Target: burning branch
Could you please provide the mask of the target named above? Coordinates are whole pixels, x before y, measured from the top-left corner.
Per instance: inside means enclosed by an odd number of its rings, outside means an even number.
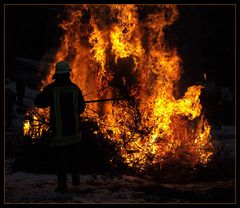
[[[48,116],[36,110],[30,110],[32,111],[28,111],[24,119],[24,135],[27,136],[31,137],[32,139],[36,139],[40,138],[43,134],[48,132],[50,127],[50,122]]]

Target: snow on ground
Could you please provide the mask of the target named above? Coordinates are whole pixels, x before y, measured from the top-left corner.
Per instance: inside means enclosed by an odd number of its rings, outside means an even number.
[[[77,202],[86,203],[109,202],[120,202],[125,200],[131,201],[131,197],[132,193],[128,191],[131,181],[127,180],[127,176],[123,176],[122,181],[117,178],[111,179],[104,176],[98,175],[97,176],[87,175],[81,176],[81,186],[78,188],[71,188],[71,181],[69,176],[68,181],[69,188],[71,193],[63,194],[56,193],[53,191],[56,185],[56,179],[55,175],[40,175],[28,174],[23,172],[19,172],[9,176],[9,189],[11,190],[11,194],[8,195],[8,201],[19,202]],[[123,180],[125,180],[123,185],[122,182]],[[136,201],[135,199],[132,200]],[[25,188],[28,187],[28,189]]]
[[[235,130],[236,132],[235,126],[223,125],[220,130],[212,129],[211,136],[213,140],[214,145],[216,149],[217,150],[222,149],[222,154],[226,154],[224,155],[232,159],[235,158],[236,146],[236,137]]]
[[[221,198],[217,198],[213,196],[216,192],[223,191],[226,196],[226,191],[232,190],[233,186],[233,180],[226,181],[193,183],[189,184],[163,183],[152,180],[150,176],[143,177],[127,175],[115,175],[114,177],[108,174],[102,175],[81,175],[80,180],[82,184],[78,187],[72,187],[70,175],[68,178],[69,193],[63,194],[55,193],[54,189],[56,185],[56,175],[33,174],[22,172],[18,172],[7,175],[6,191],[5,195],[6,203],[178,203],[201,202],[208,202],[208,200],[221,200]]]

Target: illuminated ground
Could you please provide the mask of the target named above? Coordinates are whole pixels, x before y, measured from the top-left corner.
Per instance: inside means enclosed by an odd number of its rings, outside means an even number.
[[[6,202],[13,203],[168,203],[211,202],[233,202],[234,198],[234,184],[233,180],[181,184],[173,183],[165,183],[157,182],[147,176],[143,177],[139,177],[127,175],[81,175],[81,187],[71,187],[71,181],[69,176],[68,182],[70,193],[62,194],[54,193],[54,189],[56,184],[56,177],[53,175],[39,175],[20,172],[7,175]]]

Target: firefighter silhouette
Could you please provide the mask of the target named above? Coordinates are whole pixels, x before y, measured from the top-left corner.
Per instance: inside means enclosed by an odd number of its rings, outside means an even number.
[[[56,64],[55,75],[54,73],[53,77],[54,82],[46,86],[36,97],[34,101],[34,105],[39,108],[43,108],[50,107],[50,116],[51,142],[52,150],[55,160],[57,169],[56,169],[58,184],[57,188],[54,190],[57,192],[64,193],[68,191],[67,182],[67,174],[70,173],[72,174],[72,186],[79,185],[80,181],[79,176],[79,167],[73,164],[79,157],[79,150],[81,147],[80,115],[80,114],[84,112],[85,106],[85,102],[81,91],[78,86],[71,81],[70,76],[70,64],[66,61],[61,61]]]

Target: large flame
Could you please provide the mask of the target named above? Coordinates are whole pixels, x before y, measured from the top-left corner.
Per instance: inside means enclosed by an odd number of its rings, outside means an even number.
[[[144,5],[77,5],[66,7],[67,16],[60,26],[64,32],[60,47],[54,57],[54,61],[50,65],[50,71],[48,75],[42,82],[41,89],[51,82],[56,62],[62,60],[67,60],[71,63],[72,69],[71,78],[83,91],[86,100],[107,98],[117,96],[126,96],[131,99],[117,102],[87,104],[87,108],[84,115],[95,119],[105,137],[119,145],[119,150],[126,163],[131,167],[143,170],[150,166],[156,165],[162,167],[166,164],[179,161],[193,167],[198,164],[207,164],[212,153],[212,145],[210,141],[210,126],[201,111],[200,97],[202,86],[190,86],[182,98],[176,99],[174,95],[175,87],[181,76],[181,60],[176,49],[169,48],[165,39],[164,29],[171,26],[178,17],[179,13],[175,5],[154,5],[150,6]],[[33,127],[28,123],[24,123],[24,134],[34,136]],[[140,18],[139,13],[144,10],[145,17]]]

